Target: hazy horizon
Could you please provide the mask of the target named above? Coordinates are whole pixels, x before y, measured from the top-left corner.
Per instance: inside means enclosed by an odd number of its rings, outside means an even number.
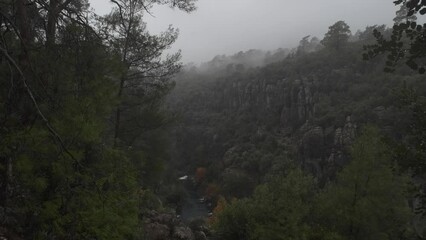
[[[363,30],[367,26],[386,24],[391,25],[397,9],[392,1],[382,0],[369,1],[365,0],[324,0],[312,2],[308,7],[305,1],[295,2],[283,0],[267,0],[262,2],[254,0],[198,0],[196,11],[189,14],[175,9],[171,9],[165,6],[156,6],[151,10],[152,16],[147,13],[144,19],[147,23],[147,27],[150,32],[155,34],[165,30],[170,24],[180,30],[179,38],[168,52],[175,52],[182,49],[182,63],[201,63],[211,60],[214,56],[223,54],[230,55],[237,52],[252,49],[271,50],[296,47],[303,37],[309,35],[322,39],[329,26],[340,20],[344,20],[351,28],[353,34],[358,30]],[[97,13],[102,15],[108,13],[112,5],[105,0],[90,0],[91,5]]]

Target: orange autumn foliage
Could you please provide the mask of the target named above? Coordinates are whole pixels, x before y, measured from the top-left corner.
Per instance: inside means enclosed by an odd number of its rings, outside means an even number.
[[[212,183],[209,183],[205,191],[205,196],[209,198],[213,198],[217,196],[218,195],[220,191],[220,187],[216,184]]]
[[[208,223],[211,225],[215,224],[218,220],[218,215],[225,209],[227,205],[227,201],[226,200],[223,196],[219,196],[216,206],[213,210],[213,215],[208,219]]]
[[[203,182],[206,176],[207,171],[206,168],[202,167],[198,167],[196,170],[195,174],[194,179],[196,183],[200,183]]]

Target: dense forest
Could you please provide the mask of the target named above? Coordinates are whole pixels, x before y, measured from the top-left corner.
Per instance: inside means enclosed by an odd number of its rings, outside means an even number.
[[[266,53],[255,50],[238,53],[232,56],[218,56],[200,67],[189,66],[176,76],[177,85],[169,97],[171,109],[177,109],[181,120],[175,128],[176,143],[173,158],[175,169],[181,169],[196,176],[203,168],[205,177],[196,184],[199,193],[216,203],[211,220],[212,230],[222,239],[411,239],[422,238],[426,224],[424,217],[424,162],[422,142],[424,131],[424,96],[426,88],[423,75],[408,65],[389,62],[390,56],[368,57],[369,51],[380,48],[374,35],[391,38],[396,32],[383,26],[373,26],[352,34],[348,25],[340,20],[330,27],[324,39],[304,37],[297,48]]]
[[[170,27],[158,35],[149,34],[142,18],[156,5],[165,5],[188,13],[196,10],[196,0],[110,0],[115,5],[110,13],[102,17],[93,13],[86,0],[2,0],[0,7],[0,239],[104,239],[191,240],[221,239],[225,240],[298,239],[426,239],[426,233],[426,46],[426,25],[417,21],[417,16],[426,14],[426,2],[395,0],[400,9],[395,15],[394,26],[377,25],[353,32],[343,20],[331,25],[323,38],[305,36],[296,48],[266,51],[253,49],[230,55],[219,55],[200,65],[181,65],[180,53],[164,54],[178,38],[178,30]]]

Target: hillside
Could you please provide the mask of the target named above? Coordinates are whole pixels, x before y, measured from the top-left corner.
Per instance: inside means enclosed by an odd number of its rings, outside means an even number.
[[[426,89],[423,77],[412,73],[407,67],[401,66],[392,74],[383,72],[384,62],[383,58],[366,61],[362,59],[363,46],[371,43],[375,39],[371,34],[371,28],[367,28],[364,32],[360,32],[340,50],[319,45],[316,51],[303,51],[303,40],[299,47],[288,54],[285,59],[255,67],[237,63],[230,63],[218,69],[217,58],[199,67],[188,67],[175,78],[176,86],[169,98],[169,108],[178,113],[180,120],[174,131],[176,140],[174,160],[182,174],[192,174],[200,167],[207,169],[207,179],[205,185],[218,184],[221,189],[220,193],[230,197],[247,197],[258,184],[264,182],[264,178],[286,170],[291,165],[298,165],[314,175],[323,184],[335,178],[336,173],[349,162],[348,149],[366,124],[373,124],[380,128],[382,133],[396,141],[400,140],[406,130],[406,123],[400,97],[403,87],[417,89],[419,94],[423,94],[422,90]]]

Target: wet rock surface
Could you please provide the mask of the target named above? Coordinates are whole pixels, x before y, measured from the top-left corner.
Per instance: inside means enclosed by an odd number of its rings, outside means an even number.
[[[147,215],[145,221],[145,239],[154,240],[192,240],[207,239],[206,234],[202,230],[198,229],[194,232],[184,221],[179,218],[174,214],[170,213],[162,213],[155,211],[150,211]]]

